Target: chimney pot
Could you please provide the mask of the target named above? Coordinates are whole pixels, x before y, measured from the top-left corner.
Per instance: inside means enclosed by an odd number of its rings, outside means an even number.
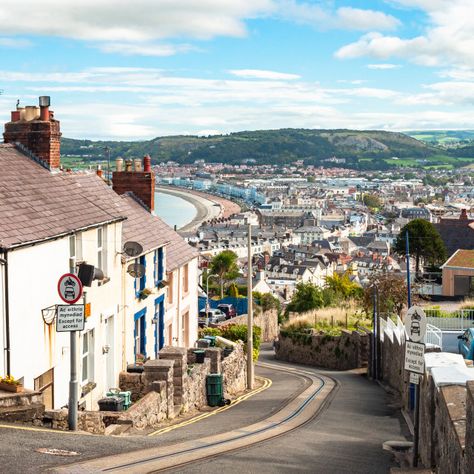
[[[142,160],[138,158],[134,160],[135,171],[137,172],[141,172],[142,170]]]
[[[151,157],[147,154],[146,156],[145,154],[143,161],[144,167],[144,171],[147,172],[151,172]]]
[[[18,110],[11,112],[11,122],[15,122],[20,120],[20,111]]]
[[[50,96],[40,96],[39,99],[39,106],[42,107],[49,107],[50,105]]]
[[[133,164],[132,160],[126,160],[125,163],[125,171],[127,172],[131,172],[132,170],[132,162]]]
[[[123,168],[123,164],[124,160],[121,158],[117,158],[116,161],[116,171],[118,172],[122,172]]]
[[[103,172],[101,168],[101,167],[100,163],[97,167],[96,173],[97,175],[98,176],[102,178],[103,174]]]

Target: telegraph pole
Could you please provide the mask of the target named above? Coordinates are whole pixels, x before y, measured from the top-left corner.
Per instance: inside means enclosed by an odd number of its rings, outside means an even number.
[[[252,291],[253,287],[252,274],[252,257],[251,224],[249,218],[248,227],[248,264],[247,287],[248,312],[247,319],[247,389],[251,390],[253,388],[254,378],[253,355],[253,300]]]

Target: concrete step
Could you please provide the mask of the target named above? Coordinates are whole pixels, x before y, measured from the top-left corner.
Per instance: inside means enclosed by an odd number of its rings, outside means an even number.
[[[15,422],[31,422],[32,420],[42,418],[46,407],[41,403],[32,403],[31,405],[20,406],[0,407],[0,421]]]

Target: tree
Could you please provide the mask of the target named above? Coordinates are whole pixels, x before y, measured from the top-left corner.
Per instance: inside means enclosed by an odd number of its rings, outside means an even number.
[[[409,240],[409,253],[415,257],[416,265],[416,273],[419,274],[421,259],[425,260],[432,265],[443,262],[446,258],[446,249],[443,241],[440,235],[433,225],[424,219],[414,219],[403,227],[395,243],[394,250],[398,255],[406,255],[406,235],[408,232]]]
[[[238,256],[232,251],[230,250],[224,250],[212,258],[210,265],[210,273],[218,276],[218,278],[220,289],[220,295],[221,299],[224,298],[224,289],[225,283],[236,279],[239,274],[237,263]]]
[[[326,277],[326,288],[330,290],[338,299],[346,300],[350,298],[355,298],[360,297],[361,293],[361,287],[356,283],[350,280],[350,274],[346,272],[342,274],[335,273],[331,276]]]
[[[364,194],[363,197],[363,203],[372,210],[381,208],[383,205],[381,199],[377,196],[373,194]]]
[[[296,291],[287,307],[287,312],[296,312],[300,313],[323,307],[324,303],[322,292],[320,288],[311,283],[307,283],[299,282],[296,287]]]
[[[367,313],[372,313],[373,309],[374,293],[376,290],[378,298],[378,310],[382,313],[390,313],[395,312],[399,315],[407,303],[407,285],[405,280],[402,275],[397,276],[393,274],[384,273],[373,275],[369,278],[370,284],[365,288],[363,298],[363,307]]]

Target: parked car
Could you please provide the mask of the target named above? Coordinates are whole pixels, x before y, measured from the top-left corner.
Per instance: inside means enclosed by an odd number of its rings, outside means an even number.
[[[226,319],[230,319],[236,316],[237,315],[235,307],[231,304],[219,304],[218,307],[218,309],[222,311],[226,315]]]
[[[469,329],[465,330],[463,334],[458,336],[458,349],[460,354],[466,359],[473,360],[474,358],[474,327]]]
[[[198,321],[198,327],[205,327],[211,324],[215,324],[226,320],[226,314],[219,309],[209,309],[206,315],[206,310],[204,309],[199,312]]]

